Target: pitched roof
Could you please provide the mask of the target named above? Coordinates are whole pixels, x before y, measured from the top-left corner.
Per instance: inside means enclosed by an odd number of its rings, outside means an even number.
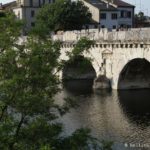
[[[87,2],[99,9],[102,10],[113,11],[117,11],[117,9],[115,7],[111,5],[106,3],[106,2],[99,0],[84,0]]]
[[[121,0],[114,0],[113,3],[119,7],[136,7],[134,5],[127,3]]]
[[[15,1],[13,1],[2,5],[2,8],[5,9],[11,9],[11,8],[16,6],[17,4],[17,2]]]

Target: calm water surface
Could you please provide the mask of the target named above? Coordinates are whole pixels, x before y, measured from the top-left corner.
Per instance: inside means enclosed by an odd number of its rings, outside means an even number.
[[[63,90],[59,95],[57,95],[58,99],[65,97],[71,97],[75,99],[79,105],[77,109],[71,109],[70,113],[66,114],[61,120],[64,124],[65,128],[65,134],[71,134],[75,129],[83,127],[89,127],[92,131],[92,135],[96,137],[100,140],[104,139],[105,140],[113,141],[114,143],[113,149],[116,150],[150,150],[150,90],[139,90],[119,91],[115,90],[109,91],[92,91],[91,83],[86,81],[71,81],[66,83],[65,84]],[[144,148],[140,148],[145,144]],[[133,144],[130,147],[129,144]],[[134,147],[136,148],[131,148]]]

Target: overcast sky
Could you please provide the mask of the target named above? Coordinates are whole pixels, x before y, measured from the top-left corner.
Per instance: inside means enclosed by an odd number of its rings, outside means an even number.
[[[144,15],[149,15],[150,17],[150,0],[125,0],[123,1],[128,2],[135,5],[136,7],[136,12],[139,12],[140,10],[144,12],[146,14]],[[13,1],[14,0],[0,0],[0,3],[5,3]]]

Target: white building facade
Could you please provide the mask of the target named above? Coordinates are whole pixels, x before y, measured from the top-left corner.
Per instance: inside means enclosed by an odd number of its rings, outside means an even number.
[[[25,30],[27,31],[31,29],[31,28],[35,26],[35,24],[36,16],[38,12],[42,5],[47,4],[54,2],[54,0],[17,0],[17,6],[13,8],[13,11],[18,18],[24,20],[26,24]]]
[[[117,11],[101,11],[100,14],[100,24],[101,28],[115,29],[118,28],[119,24],[118,25],[118,20],[119,12]]]
[[[100,28],[108,28],[109,30],[123,28],[129,28],[133,27],[134,21],[133,23],[134,17],[134,10],[135,6],[132,5],[120,0],[112,0],[108,2],[107,0],[82,0],[84,4],[88,7],[92,15],[92,19],[96,22],[98,23]]]
[[[85,25],[85,28],[106,28],[110,30],[114,29],[125,28],[129,28],[133,27],[134,13],[134,6],[125,2],[121,0],[109,0],[109,3],[108,0],[79,0],[81,1],[85,4],[84,5],[88,7],[90,12],[91,12],[92,16],[93,23],[92,23],[89,25]],[[40,8],[45,4],[47,4],[55,2],[55,0],[16,0],[18,1],[14,1],[14,5],[17,5],[14,7],[13,5],[12,9],[13,11],[19,19],[21,19],[25,21],[26,25],[24,29],[25,32],[30,30],[31,28],[35,26],[36,16]]]

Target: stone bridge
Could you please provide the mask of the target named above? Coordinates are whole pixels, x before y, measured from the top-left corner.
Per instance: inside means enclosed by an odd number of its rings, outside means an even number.
[[[150,88],[150,32],[150,28],[141,28],[139,29],[132,29],[124,31],[114,31],[110,32],[105,29],[99,31],[95,29],[91,30],[74,31],[59,33],[53,36],[53,40],[59,40],[63,42],[61,49],[61,57],[60,59],[64,60],[68,60],[66,52],[71,50],[74,46],[77,41],[82,37],[87,37],[97,42],[90,48],[90,53],[83,55],[92,58],[91,64],[95,70],[96,74],[96,78],[101,77],[99,76],[104,76],[110,81],[110,85],[112,89],[129,89],[146,88]],[[61,78],[63,73],[60,73]]]

